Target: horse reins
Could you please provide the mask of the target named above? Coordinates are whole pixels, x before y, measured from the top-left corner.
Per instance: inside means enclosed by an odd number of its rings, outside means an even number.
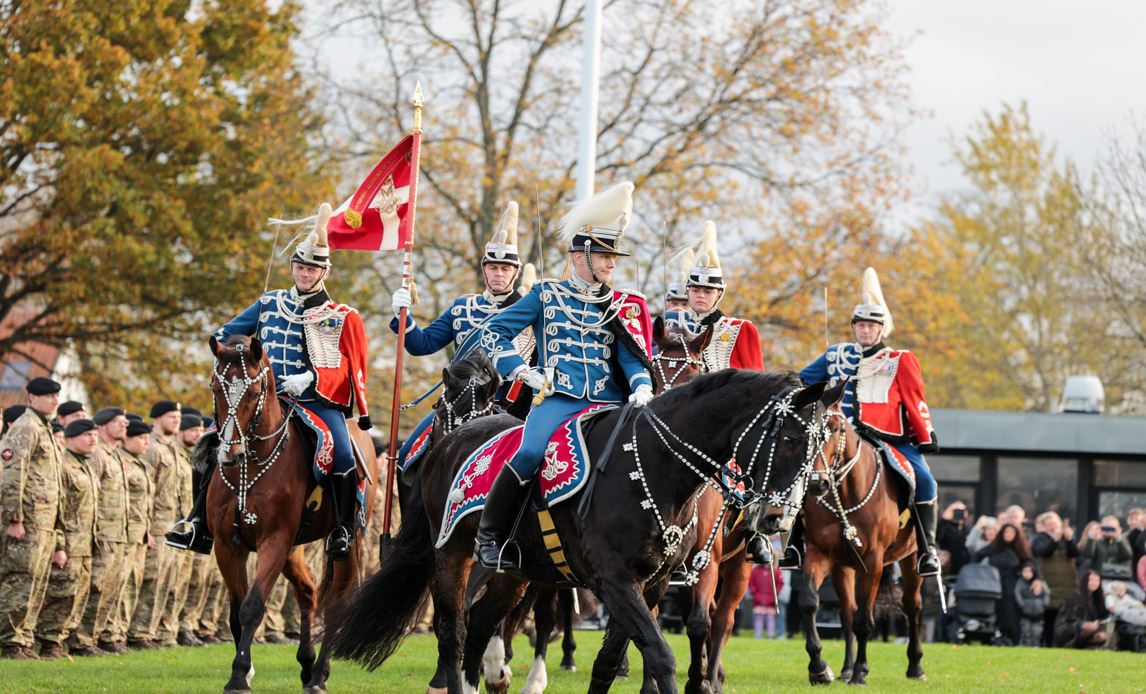
[[[256,431],[260,423],[266,398],[268,366],[264,364],[253,378],[248,372],[245,359],[246,345],[236,345],[235,349],[239,354],[239,362],[243,375],[241,379],[237,376],[225,381],[225,375],[216,367],[214,377],[219,381],[224,400],[227,406],[223,421],[217,429],[222,446],[241,445],[244,454],[239,465],[239,482],[234,486],[221,470],[220,475],[226,485],[236,495],[238,516],[243,522],[253,525],[259,517],[247,509],[246,502],[250,490],[278,459],[284,450],[289,439],[289,422],[294,412],[293,402],[279,428],[267,435],[258,435]],[[261,385],[254,413],[245,431],[238,420],[239,406],[250,387],[257,383]],[[248,440],[260,442],[277,438],[266,460],[260,460]],[[249,480],[248,459],[261,469]],[[237,433],[237,438],[225,439],[232,426]]]

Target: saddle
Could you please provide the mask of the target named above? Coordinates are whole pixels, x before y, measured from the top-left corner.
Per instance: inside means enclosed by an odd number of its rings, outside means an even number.
[[[557,429],[548,442],[544,460],[534,481],[537,489],[531,504],[534,510],[546,509],[571,498],[580,492],[588,480],[591,465],[584,439],[598,416],[618,406],[612,405],[592,405],[568,420]],[[448,541],[454,529],[462,518],[483,508],[487,494],[498,473],[520,449],[524,424],[499,433],[478,447],[461,466],[451,485],[435,546],[440,548]]]
[[[863,441],[867,442],[873,449],[883,466],[884,470],[895,473],[897,506],[900,512],[900,527],[903,527],[910,521],[911,507],[914,497],[916,483],[914,469],[908,459],[900,452],[890,445],[876,437],[869,431],[861,429],[857,431]]]

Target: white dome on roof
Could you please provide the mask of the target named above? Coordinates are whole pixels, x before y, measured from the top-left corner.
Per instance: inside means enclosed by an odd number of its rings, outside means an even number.
[[[1090,413],[1102,413],[1104,409],[1105,394],[1101,380],[1095,375],[1077,375],[1069,377],[1064,387],[1061,406],[1063,412]]]

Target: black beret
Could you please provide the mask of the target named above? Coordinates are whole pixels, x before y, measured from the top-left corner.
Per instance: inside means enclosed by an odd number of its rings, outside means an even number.
[[[70,415],[84,410],[84,405],[77,401],[66,401],[58,406],[57,411],[57,416],[60,417]]]
[[[135,437],[144,434],[149,434],[152,430],[152,426],[142,421],[130,420],[127,427],[126,432],[126,437]]]
[[[143,417],[138,414],[130,412],[126,412],[125,417],[130,421],[137,421],[141,422],[144,421]]]
[[[92,419],[95,424],[100,426],[105,425],[112,421],[117,416],[125,415],[125,409],[117,407],[105,407],[96,412],[93,416]]]
[[[199,409],[192,407],[182,407],[181,411],[183,415],[188,415],[188,414],[197,416],[202,418],[202,414]]]
[[[96,426],[92,420],[87,418],[82,418],[69,423],[65,429],[65,437],[70,438],[95,430]]]
[[[184,431],[193,428],[202,426],[202,416],[189,414],[184,413],[181,420],[180,431]]]
[[[215,421],[212,417],[202,416],[202,424],[205,429],[209,429],[215,425]]]
[[[65,431],[65,427],[55,420],[51,420],[51,426],[53,434]]]
[[[26,389],[29,394],[34,395],[41,396],[59,393],[61,389],[61,385],[57,382],[47,377],[37,377],[30,380],[26,385]]]
[[[20,404],[7,407],[3,411],[3,422],[12,423],[22,415],[26,411],[27,407],[26,405]]]
[[[151,409],[149,416],[151,419],[155,419],[173,411],[180,411],[180,407],[179,403],[168,400],[162,400],[155,403]]]

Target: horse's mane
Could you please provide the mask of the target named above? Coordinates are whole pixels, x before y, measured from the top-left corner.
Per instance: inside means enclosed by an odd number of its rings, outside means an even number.
[[[801,385],[800,381],[794,372],[775,372],[765,373],[752,370],[725,369],[715,373],[703,374],[692,381],[672,389],[657,397],[656,401],[664,405],[678,404],[676,400],[689,400],[729,386],[733,386],[738,384],[758,389],[762,392],[774,393],[785,387]]]

